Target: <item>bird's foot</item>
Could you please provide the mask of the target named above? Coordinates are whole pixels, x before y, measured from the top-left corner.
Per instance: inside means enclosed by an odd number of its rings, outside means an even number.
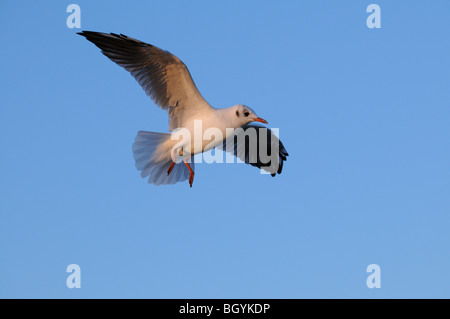
[[[191,188],[193,183],[194,177],[194,172],[191,168],[187,162],[184,162],[187,167],[189,170],[189,182]]]
[[[173,169],[175,165],[175,162],[172,162],[167,171],[167,175],[169,176],[169,175]]]
[[[194,172],[190,173],[189,178],[189,182],[191,188],[193,183],[194,177],[194,173],[192,173]]]

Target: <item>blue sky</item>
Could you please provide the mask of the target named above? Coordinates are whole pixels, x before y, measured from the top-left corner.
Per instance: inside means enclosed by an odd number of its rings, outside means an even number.
[[[81,8],[81,29],[68,29],[66,23],[68,1],[1,1],[0,24],[2,30],[0,110],[0,298],[450,298],[450,82],[449,1],[416,1],[235,1],[228,3],[215,1],[165,2],[76,1]],[[240,103],[248,105],[280,132],[280,136],[290,155],[281,175],[272,178],[245,164],[198,164],[192,190],[187,182],[165,187],[148,185],[135,168],[130,147],[138,130],[167,132],[167,114],[156,107],[130,75],[102,55],[96,47],[75,33],[82,30],[122,33],[171,51],[185,62],[204,97],[212,106],[225,107]],[[81,289],[68,289],[66,268],[70,263],[81,266]],[[366,24],[368,4],[381,5],[381,29],[369,29]],[[381,266],[381,288],[370,289],[366,286],[368,264]]]

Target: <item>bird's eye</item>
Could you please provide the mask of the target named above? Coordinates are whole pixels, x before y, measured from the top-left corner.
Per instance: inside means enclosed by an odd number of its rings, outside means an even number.
[[[239,118],[239,111],[236,111],[236,114]]]
[[[248,111],[244,111],[244,113],[243,113],[245,117],[249,116],[250,113]]]

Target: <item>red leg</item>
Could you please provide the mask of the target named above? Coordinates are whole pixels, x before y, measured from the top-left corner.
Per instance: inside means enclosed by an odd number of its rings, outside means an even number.
[[[192,187],[194,176],[194,172],[191,168],[187,162],[184,162],[187,167],[188,168],[190,173],[189,176],[189,181],[190,187]]]
[[[175,167],[175,162],[172,162],[167,171],[167,175],[169,175],[173,169],[174,165]]]

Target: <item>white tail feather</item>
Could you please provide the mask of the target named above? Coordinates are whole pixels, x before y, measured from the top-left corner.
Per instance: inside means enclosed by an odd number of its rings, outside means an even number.
[[[139,131],[132,146],[133,156],[135,160],[135,165],[137,169],[141,171],[141,177],[146,178],[148,175],[148,183],[159,185],[174,184],[178,182],[184,181],[189,178],[189,171],[183,162],[175,164],[169,176],[167,174],[167,170],[172,162],[171,155],[172,148],[176,141],[171,140],[171,134],[165,133],[157,133],[153,132]],[[194,163],[190,163],[190,167],[194,170]]]

